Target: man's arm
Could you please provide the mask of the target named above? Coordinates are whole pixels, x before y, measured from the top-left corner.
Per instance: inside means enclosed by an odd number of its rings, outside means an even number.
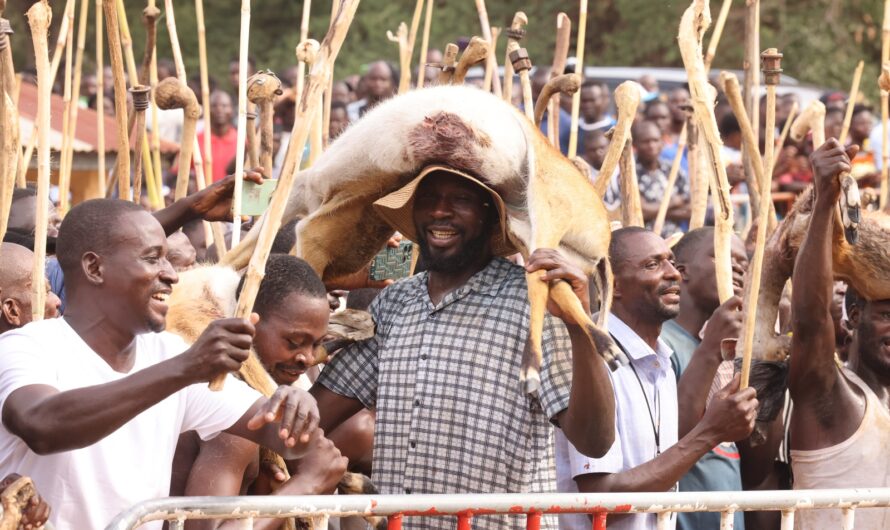
[[[153,213],[155,217],[163,227],[167,236],[171,234],[189,222],[198,219],[203,219],[209,221],[231,221],[232,196],[235,182],[235,175],[229,175],[224,179],[212,184],[204,189],[175,202],[168,207]],[[261,168],[257,168],[252,171],[245,171],[244,175],[245,181],[250,181],[256,183],[262,183]]]
[[[709,320],[702,341],[693,353],[688,366],[679,379],[677,395],[679,416],[678,421],[678,434],[681,438],[691,431],[700,421],[707,407],[707,396],[722,360],[720,348],[721,341],[726,338],[737,338],[742,325],[742,300],[738,297],[732,297],[716,309]]]
[[[615,437],[615,398],[606,365],[586,334],[580,323],[575,321],[568,314],[563,314],[555,304],[548,302],[548,309],[552,315],[563,320],[568,330],[572,346],[572,381],[568,407],[556,415],[556,420],[570,442],[583,454],[595,457],[603,456],[613,444]],[[588,279],[581,270],[570,264],[558,251],[550,249],[537,249],[529,258],[526,271],[546,270],[543,281],[566,280],[571,286],[586,314],[590,315]]]
[[[319,426],[326,432],[331,432],[365,407],[362,404],[359,400],[343,396],[332,391],[317,383],[315,383],[309,391],[316,399],[320,417],[320,421]]]
[[[49,385],[27,385],[12,391],[3,403],[2,422],[11,433],[19,437],[37,454],[47,454],[86,447],[106,437],[140,413],[190,384],[209,381],[217,374],[235,371],[247,357],[254,331],[252,323],[242,319],[223,319],[212,322],[191,348],[172,358],[113,382],[61,392]]]
[[[753,429],[756,416],[757,401],[753,387],[738,391],[740,380],[738,375],[715,395],[702,421],[677,443],[652,460],[634,468],[617,473],[597,473],[582,475],[575,478],[580,492],[623,492],[668,491],[706,453],[723,441],[736,441],[747,437]]]
[[[840,187],[837,177],[841,172],[851,170],[850,157],[835,139],[828,139],[811,157],[814,173],[815,202],[808,231],[800,248],[792,279],[792,295],[793,331],[788,384],[795,407],[792,424],[796,433],[794,446],[803,449],[814,449],[831,445],[848,438],[861,422],[864,406],[840,374],[834,360],[835,336],[830,310],[833,294],[832,245],[834,238],[835,213],[840,193]],[[856,147],[849,153],[855,156]],[[833,439],[824,439],[829,433]]]

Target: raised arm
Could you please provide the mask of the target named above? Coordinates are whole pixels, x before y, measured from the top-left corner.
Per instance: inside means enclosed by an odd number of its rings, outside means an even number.
[[[853,412],[858,409],[856,395],[842,377],[834,361],[835,345],[834,327],[830,311],[833,293],[832,246],[835,236],[836,211],[840,192],[838,174],[851,169],[850,161],[858,149],[854,146],[848,154],[836,139],[831,138],[810,156],[814,174],[815,201],[808,230],[799,251],[792,279],[792,326],[793,330],[788,384],[794,404],[793,429],[800,429],[794,443],[797,448],[815,448],[828,441],[821,438],[828,430],[845,440],[861,421],[862,411],[858,415]],[[847,428],[838,428],[837,422],[842,422]],[[836,428],[825,429],[828,425]]]

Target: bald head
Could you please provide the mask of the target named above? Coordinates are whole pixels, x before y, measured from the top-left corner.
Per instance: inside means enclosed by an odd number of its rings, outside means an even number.
[[[20,327],[30,322],[32,318],[31,311],[32,268],[34,264],[34,255],[32,251],[22,246],[11,243],[1,243],[0,248],[0,333]],[[44,315],[46,319],[58,316],[60,301],[56,295],[49,291],[47,282],[47,295]]]

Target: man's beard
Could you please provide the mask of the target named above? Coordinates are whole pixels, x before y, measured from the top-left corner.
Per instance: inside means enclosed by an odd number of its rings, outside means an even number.
[[[437,257],[433,256],[428,242],[423,230],[418,230],[418,237],[421,257],[426,270],[436,272],[452,274],[462,272],[483,253],[490,238],[490,230],[485,231],[477,237],[467,242],[454,255],[446,257]]]

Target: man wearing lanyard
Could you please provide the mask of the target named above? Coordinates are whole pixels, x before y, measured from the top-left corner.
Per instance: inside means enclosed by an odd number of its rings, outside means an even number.
[[[615,279],[614,298],[607,327],[631,362],[610,374],[616,397],[616,440],[605,456],[598,459],[588,458],[576,451],[558,430],[556,442],[557,478],[560,491],[617,492],[668,491],[674,489],[677,482],[701,457],[721,442],[745,439],[754,427],[757,403],[754,390],[750,388],[740,391],[738,375],[715,395],[698,424],[678,442],[677,388],[670,361],[672,351],[659,337],[663,323],[677,316],[680,302],[679,274],[674,265],[674,256],[662,238],[647,229],[628,227],[613,232],[610,248],[610,257]],[[608,516],[609,529],[646,530],[657,528],[655,514]],[[561,530],[590,529],[590,519],[584,515],[561,516]]]

